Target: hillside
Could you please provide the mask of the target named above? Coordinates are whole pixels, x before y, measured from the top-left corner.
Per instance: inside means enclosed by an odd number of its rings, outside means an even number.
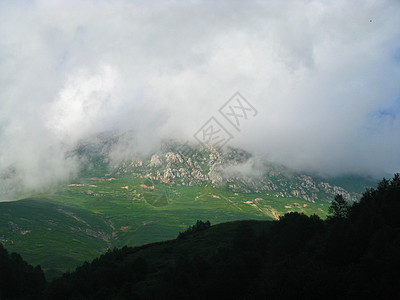
[[[45,289],[43,285],[34,291],[41,298],[50,299],[241,299],[397,299],[400,295],[398,290],[400,261],[398,255],[400,248],[400,175],[396,174],[392,180],[382,180],[376,189],[368,189],[358,203],[351,204],[338,195],[331,204],[329,217],[323,221],[317,215],[308,216],[295,212],[286,214],[276,221],[237,221],[210,226],[209,222],[200,221],[179,234],[177,239],[149,244],[144,246],[115,248],[95,259],[90,263],[86,262],[74,271],[52,281]],[[39,267],[34,269],[28,265],[16,254],[9,255],[2,249],[2,266],[7,263],[17,269],[16,260],[21,267],[21,274],[42,273]],[[21,275],[21,281],[8,280],[13,285],[29,280],[29,275]],[[24,298],[29,291],[25,289],[20,294],[8,298]],[[11,272],[2,267],[0,273],[4,277]],[[8,287],[2,285],[0,294],[5,295]]]

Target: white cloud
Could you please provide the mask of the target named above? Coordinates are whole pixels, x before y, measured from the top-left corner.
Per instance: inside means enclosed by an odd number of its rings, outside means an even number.
[[[101,66],[96,74],[91,74],[84,70],[79,70],[69,78],[66,84],[53,102],[52,101],[45,117],[48,129],[64,139],[73,137],[77,138],[81,138],[83,134],[92,131],[100,131],[108,129],[102,127],[113,112],[113,104],[119,100],[113,99],[113,89],[115,89],[117,76],[111,67],[107,66]]]
[[[389,116],[378,112],[394,107],[400,96],[399,78],[400,24],[398,1],[254,1],[120,1],[72,1],[0,2],[0,171],[17,164],[31,168],[19,167],[23,178],[42,172],[44,160],[48,169],[65,168],[64,152],[80,138],[97,130],[132,129],[139,133],[141,143],[150,145],[164,137],[191,139],[193,134],[238,89],[259,111],[258,116],[245,124],[241,133],[236,133],[231,145],[238,145],[274,161],[294,167],[326,173],[400,171],[400,159],[396,152],[400,144],[399,110]],[[70,172],[59,172],[59,178],[65,178]],[[48,149],[58,149],[57,155]],[[42,159],[50,155],[52,159]]]

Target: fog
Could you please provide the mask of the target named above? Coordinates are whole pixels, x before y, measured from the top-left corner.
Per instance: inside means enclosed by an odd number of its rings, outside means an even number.
[[[196,143],[193,136],[213,115],[232,136],[228,146],[243,148],[260,158],[296,169],[327,175],[350,173],[376,174],[400,171],[400,31],[400,1],[217,1],[0,1],[0,193],[7,195],[20,189],[39,189],[73,177],[79,169],[79,159],[68,154],[78,141],[103,131],[135,132],[135,142],[123,141],[127,145],[132,145],[132,151],[151,151],[162,139],[171,138]],[[238,91],[258,112],[243,122],[239,132],[217,111]],[[129,157],[125,147],[122,156]]]

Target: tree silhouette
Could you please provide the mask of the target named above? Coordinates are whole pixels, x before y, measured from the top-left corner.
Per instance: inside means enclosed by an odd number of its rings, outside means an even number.
[[[328,212],[332,215],[328,217],[331,219],[344,219],[348,217],[351,206],[343,197],[343,196],[339,194],[335,196],[334,200],[328,210]]]
[[[202,220],[197,220],[196,224],[192,225],[194,226],[189,226],[189,227],[186,231],[182,232],[180,232],[177,238],[179,239],[183,239],[187,237],[189,235],[195,232],[198,232],[206,229],[210,227],[211,225],[210,221],[208,219],[206,222],[200,221]]]

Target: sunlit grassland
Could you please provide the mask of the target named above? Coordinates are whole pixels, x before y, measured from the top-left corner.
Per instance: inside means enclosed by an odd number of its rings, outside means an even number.
[[[0,240],[9,250],[18,252],[29,262],[35,265],[40,264],[50,278],[66,270],[71,270],[84,261],[92,259],[112,247],[120,247],[124,245],[135,246],[174,238],[197,220],[209,220],[213,224],[243,219],[272,220],[288,212],[297,211],[308,215],[317,214],[324,219],[329,203],[312,203],[301,199],[275,197],[260,193],[238,194],[226,188],[215,188],[210,185],[196,186],[171,185],[134,176],[122,176],[117,178],[104,176],[97,178],[85,178],[77,182],[59,187],[55,192],[39,194],[29,199],[5,203],[0,203]]]

